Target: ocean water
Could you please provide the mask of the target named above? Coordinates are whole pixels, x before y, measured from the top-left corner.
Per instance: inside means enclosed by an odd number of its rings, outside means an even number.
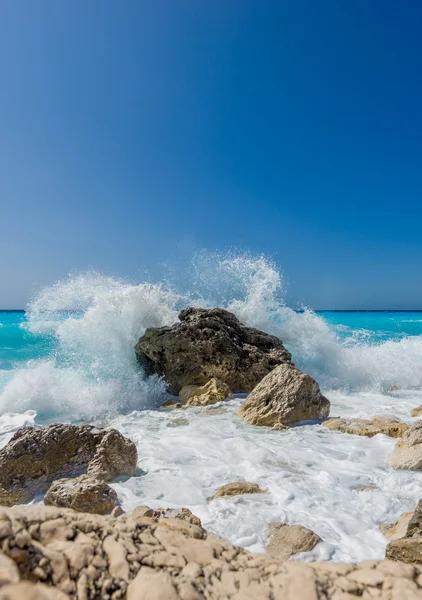
[[[166,397],[165,383],[155,376],[146,380],[135,362],[134,345],[147,327],[175,323],[179,309],[186,306],[222,306],[236,313],[243,322],[279,336],[293,355],[296,365],[316,378],[331,403],[331,416],[369,417],[378,414],[391,414],[411,423],[410,410],[422,403],[422,312],[313,312],[309,307],[297,312],[284,305],[284,279],[274,265],[263,257],[198,255],[182,273],[170,273],[161,282],[131,283],[93,273],[73,275],[46,288],[28,304],[26,312],[0,311],[0,445],[4,445],[18,428],[53,422],[88,422],[118,429],[137,443],[140,475],[113,484],[126,511],[138,505],[188,507],[201,518],[206,529],[252,551],[265,552],[268,522],[281,521],[311,527],[324,541],[300,560],[356,561],[384,556],[386,541],[379,531],[379,524],[395,520],[403,511],[412,510],[422,495],[422,474],[390,470],[385,460],[395,441],[381,434],[371,439],[332,432],[318,424],[295,426],[284,432],[246,425],[236,415],[242,397],[217,405],[218,411],[201,408],[166,410],[157,408]],[[236,480],[256,481],[269,494],[208,501],[221,485]],[[355,492],[355,485],[372,485],[373,490]]]

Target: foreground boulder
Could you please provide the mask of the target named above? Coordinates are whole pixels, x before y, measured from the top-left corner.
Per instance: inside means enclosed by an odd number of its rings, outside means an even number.
[[[85,474],[99,481],[110,481],[118,475],[132,475],[136,472],[137,454],[135,445],[116,430],[103,430],[87,425],[54,424],[43,428],[25,428],[17,431],[9,442],[0,452],[0,504],[6,506],[29,502],[37,495],[45,492],[55,480],[73,478]]]
[[[234,314],[219,308],[211,309],[189,308],[180,312],[179,316],[180,322],[170,327],[154,328],[147,329],[144,335],[135,346],[137,359],[147,376],[155,374],[163,376],[170,392],[177,395],[184,386],[205,384],[214,377],[225,383],[232,392],[250,392],[275,366],[286,363],[291,364],[291,356],[278,338],[242,324]]]
[[[329,429],[351,434],[369,437],[370,438],[378,434],[383,434],[395,438],[401,438],[405,432],[409,427],[409,425],[395,418],[381,415],[377,415],[370,419],[355,419],[331,418],[323,422],[323,425]]]
[[[275,555],[287,559],[299,553],[313,550],[316,545],[323,540],[311,530],[303,526],[297,525],[289,525],[286,523],[270,523],[269,528],[269,537],[267,547],[267,553]]]
[[[385,533],[390,540],[386,550],[386,557],[393,560],[414,564],[422,564],[422,499],[413,513],[404,513],[399,519],[395,526]]]
[[[126,514],[117,518],[77,513],[64,509],[41,507],[28,507],[21,509],[0,509],[0,600],[98,600],[103,599],[118,600],[244,600],[344,600],[353,598],[391,600],[414,600],[422,598],[421,570],[414,566],[387,561],[367,561],[361,564],[318,563],[306,564],[291,562],[273,556],[253,554],[209,536],[204,538],[198,527],[188,522],[173,518],[158,520],[151,517],[134,518]]]
[[[398,440],[392,452],[388,458],[388,463],[395,469],[420,470],[422,469],[422,420],[420,420],[410,426],[404,434],[402,439]]]
[[[277,367],[262,380],[248,396],[239,409],[240,415],[248,424],[264,426],[273,426],[277,424],[293,423],[305,420],[319,420],[328,416],[330,408],[330,401],[322,395],[318,383],[311,377],[301,372],[291,365],[284,364]]]
[[[79,512],[99,514],[110,514],[119,504],[118,497],[116,491],[105,482],[85,475],[74,479],[61,479],[54,482],[47,491],[43,501],[45,505],[70,508]]]
[[[206,406],[229,399],[233,399],[233,395],[229,387],[223,382],[215,378],[213,378],[203,386],[184,386],[180,392],[179,395],[180,400],[188,406]]]

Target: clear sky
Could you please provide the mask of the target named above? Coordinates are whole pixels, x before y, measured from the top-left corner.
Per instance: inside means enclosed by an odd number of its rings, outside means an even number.
[[[316,308],[422,308],[422,5],[414,0],[229,0],[89,0],[0,0],[0,307],[22,307],[34,290],[74,270],[93,269],[134,279],[186,246],[223,250],[234,247],[271,255],[288,277],[290,304],[305,303]]]

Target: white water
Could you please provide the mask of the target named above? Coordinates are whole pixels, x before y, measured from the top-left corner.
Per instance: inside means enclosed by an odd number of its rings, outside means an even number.
[[[283,278],[265,258],[199,256],[185,277],[179,276],[180,286],[145,283],[135,285],[94,274],[73,276],[44,290],[30,305],[28,330],[53,337],[56,345],[47,359],[35,359],[6,377],[0,397],[0,435],[4,444],[17,427],[33,423],[36,410],[41,420],[89,420],[116,427],[137,443],[140,465],[146,475],[115,485],[126,510],[140,504],[190,507],[211,531],[252,550],[264,551],[267,522],[280,521],[311,527],[325,541],[304,559],[357,560],[382,557],[386,541],[377,526],[414,507],[422,494],[422,479],[418,473],[392,472],[384,462],[395,441],[383,436],[368,439],[329,431],[318,425],[298,427],[283,433],[247,426],[234,414],[240,400],[224,404],[225,413],[212,416],[201,409],[168,412],[153,410],[165,396],[165,384],[157,378],[144,380],[135,362],[133,346],[147,327],[175,323],[178,310],[185,306],[223,306],[236,313],[243,322],[279,336],[290,350],[297,365],[317,378],[332,403],[332,416],[368,416],[387,412],[409,421],[409,410],[422,403],[422,362],[422,342],[420,336],[374,345],[363,342],[364,335],[344,343],[324,320],[310,310],[298,314],[283,304]],[[219,486],[236,479],[260,483],[270,494],[206,502]],[[358,493],[349,488],[353,485],[374,483],[379,489]],[[401,390],[392,394],[385,391],[394,384]],[[175,418],[187,419],[189,423],[174,423]]]

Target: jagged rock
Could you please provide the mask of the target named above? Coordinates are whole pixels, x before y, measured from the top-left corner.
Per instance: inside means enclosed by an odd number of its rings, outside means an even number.
[[[286,559],[299,553],[304,552],[311,551],[318,543],[322,541],[320,537],[311,530],[303,526],[297,525],[289,525],[285,523],[269,523],[269,535],[267,547],[267,553],[276,555]]]
[[[219,488],[212,498],[215,499],[221,497],[235,496],[239,495],[248,494],[260,494],[267,493],[267,491],[260,488],[258,484],[254,483],[246,482],[233,482],[226,484]]]
[[[211,537],[197,538],[198,527],[187,522],[172,518],[159,520],[149,517],[134,518],[124,514],[117,519],[110,516],[90,515],[65,509],[32,506],[23,508],[0,509],[0,543],[2,555],[16,563],[21,581],[0,586],[0,600],[96,600],[102,599],[119,600],[237,600],[250,598],[262,600],[346,600],[354,598],[389,600],[420,600],[422,596],[422,576],[420,567],[388,561],[367,561],[361,564],[313,563],[309,565],[266,555],[256,555]]]
[[[392,468],[396,469],[417,470],[422,470],[422,420],[420,420],[411,425],[404,434],[402,439],[399,439],[392,452],[388,457],[388,462]]]
[[[397,522],[392,528],[385,532],[386,537],[390,540],[386,550],[386,557],[390,559],[413,564],[415,563],[422,564],[422,501],[421,499],[413,513],[403,513]]]
[[[408,529],[409,523],[413,515],[413,512],[407,512],[403,513],[395,523],[385,524],[379,528],[382,531],[386,538],[392,541],[406,537]]]
[[[180,408],[183,406],[182,402],[172,398],[169,398],[161,404],[161,408]]]
[[[109,481],[119,475],[133,475],[136,469],[137,453],[135,445],[115,430],[103,430],[87,425],[54,424],[40,428],[25,428],[17,431],[9,442],[0,452],[0,504],[7,506],[28,502],[36,495],[45,492],[55,480],[77,477],[85,473],[101,481]]]
[[[247,397],[239,410],[240,415],[248,424],[263,426],[273,426],[277,423],[285,424],[308,420],[315,420],[324,418],[328,416],[330,407],[330,401],[322,395],[318,384],[313,378],[299,371],[291,365],[284,364],[277,367],[260,382]]]
[[[405,432],[409,427],[409,425],[395,418],[381,415],[377,415],[370,419],[355,419],[331,418],[321,423],[328,429],[361,436],[372,437],[378,434],[383,434],[395,438],[401,438]]]
[[[205,406],[233,398],[230,388],[224,383],[216,378],[212,378],[207,383],[202,386],[184,386],[180,392],[179,396],[182,402],[186,403],[187,406]]]
[[[203,532],[203,537],[206,538],[206,530],[202,526],[201,520],[196,516],[187,508],[174,509],[170,508],[161,508],[153,509],[145,505],[136,507],[133,511],[132,516],[136,518],[143,517],[151,517],[159,520],[164,519],[177,519],[185,521],[200,528]]]
[[[117,518],[125,514],[125,511],[120,507],[122,506],[116,506],[110,513],[112,517]]]
[[[171,393],[178,394],[183,387],[189,385],[204,385],[213,377],[222,381],[234,392],[249,392],[277,365],[285,363],[291,364],[291,356],[277,337],[243,325],[232,313],[219,308],[211,309],[189,308],[182,311],[179,315],[180,322],[170,327],[148,329],[136,345],[136,356],[146,375],[158,374],[163,376]]]
[[[86,475],[72,479],[61,479],[54,482],[47,491],[44,500],[44,504],[47,505],[68,508],[81,512],[100,514],[110,514],[119,504],[118,497],[116,491],[105,482],[96,479]]]
[[[418,417],[422,415],[422,405],[421,405],[417,407],[413,409],[412,408],[411,414],[410,412],[411,417]]]

